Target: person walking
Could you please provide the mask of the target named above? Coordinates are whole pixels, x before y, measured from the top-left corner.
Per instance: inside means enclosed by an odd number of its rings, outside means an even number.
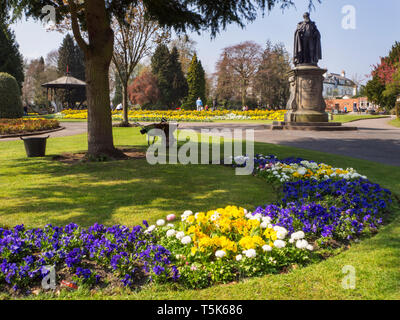
[[[200,97],[199,97],[196,102],[197,111],[201,111],[203,106],[203,103]]]

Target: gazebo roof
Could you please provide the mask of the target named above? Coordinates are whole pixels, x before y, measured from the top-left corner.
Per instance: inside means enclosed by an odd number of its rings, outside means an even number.
[[[49,88],[53,88],[58,89],[56,88],[63,89],[74,88],[81,87],[85,87],[86,83],[69,75],[65,76],[51,82],[46,83],[41,85],[43,86],[41,87]]]

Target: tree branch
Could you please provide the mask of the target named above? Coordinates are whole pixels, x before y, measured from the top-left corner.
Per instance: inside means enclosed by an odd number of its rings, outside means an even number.
[[[86,54],[87,51],[89,46],[83,38],[80,30],[77,13],[77,8],[75,3],[74,0],[68,0],[68,3],[70,8],[72,29],[76,40],[78,44],[84,52]]]

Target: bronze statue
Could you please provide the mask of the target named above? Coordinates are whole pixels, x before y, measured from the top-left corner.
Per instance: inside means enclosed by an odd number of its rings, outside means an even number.
[[[295,33],[294,46],[294,63],[296,66],[300,64],[308,64],[317,65],[319,60],[322,59],[321,40],[321,36],[314,22],[310,20],[310,16],[308,12],[303,15],[305,21],[298,23],[297,29]]]

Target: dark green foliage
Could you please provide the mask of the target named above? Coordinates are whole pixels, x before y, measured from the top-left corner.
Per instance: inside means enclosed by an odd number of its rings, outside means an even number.
[[[269,11],[276,7],[283,9],[290,7],[294,5],[294,0],[243,0],[239,1],[235,0],[189,0],[185,1],[179,0],[142,0],[149,17],[158,21],[161,26],[175,29],[178,32],[210,30],[212,36],[225,29],[228,24],[235,23],[244,28],[246,22],[251,22],[255,20],[259,12],[266,9]],[[42,12],[42,8],[46,5],[52,5],[57,8],[57,20],[62,21],[65,16],[69,15],[69,8],[66,1],[60,0],[7,0],[5,4],[7,9],[12,8],[14,9],[13,13],[15,17],[20,17],[24,14],[29,17],[42,18],[45,16]],[[100,6],[103,2],[110,16],[114,16],[123,18],[129,5],[138,3],[138,0],[107,0],[98,2]],[[84,14],[79,12],[78,17],[85,28]],[[321,2],[321,0],[308,0],[310,11],[314,2]]]
[[[58,51],[59,53],[58,64],[57,68],[60,76],[66,75],[67,71],[71,76],[83,81],[85,81],[85,68],[84,55],[82,51],[76,43],[71,35],[67,34],[63,40],[62,44]],[[81,88],[79,89],[72,90],[71,94],[68,98],[73,106],[77,102],[81,102],[86,100],[86,95],[85,88]]]
[[[9,29],[7,25],[0,20],[0,72],[8,73],[13,76],[16,80],[20,88],[22,88],[22,84],[24,80],[23,58],[19,51],[19,47],[15,40],[15,36],[13,32]]]
[[[188,96],[186,100],[185,107],[189,109],[196,109],[196,100],[200,97],[204,104],[206,101],[206,89],[205,72],[202,66],[201,61],[197,57],[196,53],[193,58],[189,68],[187,77],[188,87]]]
[[[171,53],[166,45],[160,44],[156,49],[151,61],[152,73],[157,77],[157,85],[160,92],[160,99],[157,105],[161,108],[166,108],[170,109],[180,107],[182,100],[186,97],[188,88],[186,80],[183,73],[181,64],[179,61],[179,54],[177,49],[173,48]]]
[[[374,76],[372,80],[368,81],[368,82],[365,87],[364,92],[367,97],[369,101],[373,102],[378,105],[382,107],[390,110],[395,104],[396,98],[397,97],[393,95],[391,96],[386,96],[384,93],[386,89],[386,87],[380,80],[377,76]]]
[[[171,52],[170,57],[170,67],[172,74],[172,88],[171,101],[174,106],[180,106],[182,101],[186,96],[188,92],[188,86],[187,81],[182,70],[182,66],[179,60],[179,55],[178,51],[176,47],[174,47]]]
[[[170,54],[168,47],[164,44],[160,44],[156,49],[154,54],[151,59],[151,64],[152,72],[157,78],[157,83],[160,93],[159,107],[165,109],[171,107],[172,95],[172,82]]]
[[[12,75],[5,73],[0,73],[0,118],[6,118],[10,119],[15,118],[21,118],[23,115],[23,110],[22,106],[21,93],[20,89],[16,80]]]

